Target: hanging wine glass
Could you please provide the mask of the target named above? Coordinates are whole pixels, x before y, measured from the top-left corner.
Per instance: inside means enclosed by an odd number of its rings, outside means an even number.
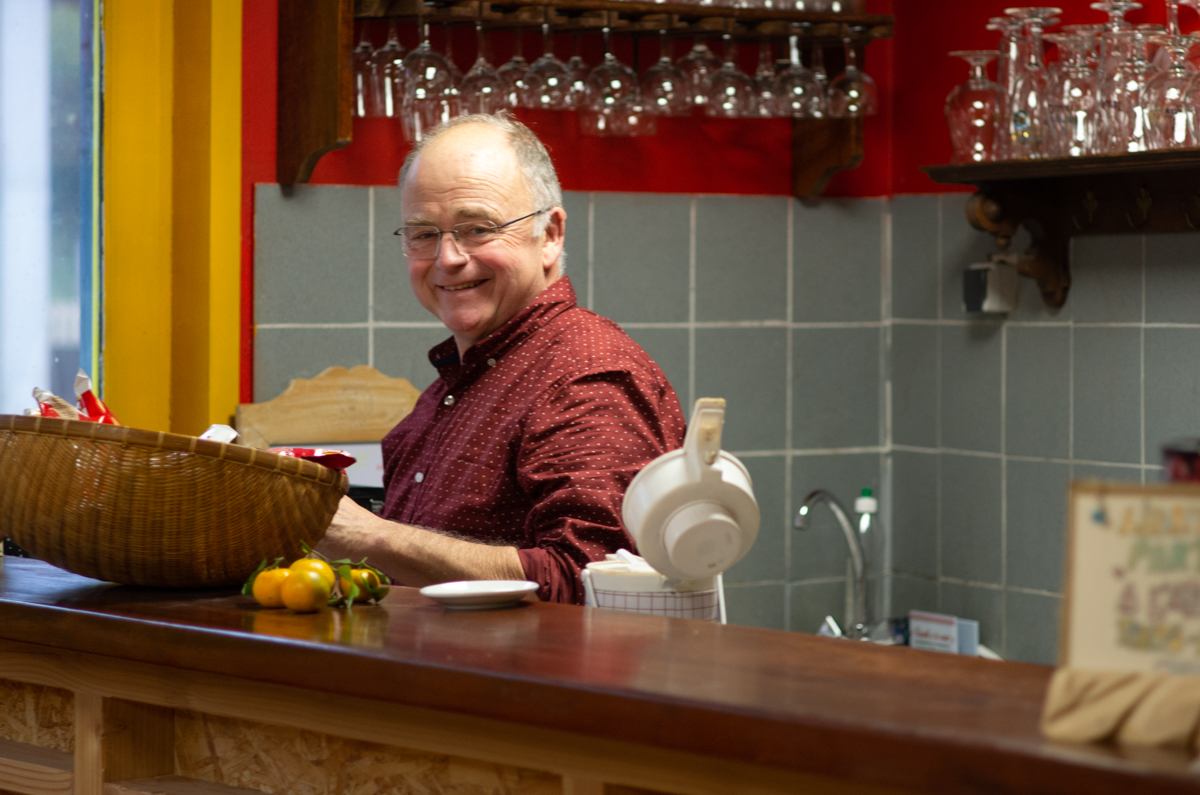
[[[860,27],[848,28],[843,40],[846,56],[846,70],[831,82],[828,89],[828,100],[831,116],[840,118],[869,116],[877,113],[878,101],[878,91],[874,80],[857,66],[857,49],[848,31],[852,30],[860,35],[866,30]]]
[[[571,84],[568,96],[568,104],[571,109],[578,109],[584,105],[586,94],[586,82],[591,70],[579,53],[579,46],[580,34],[577,32],[572,34],[572,57],[567,61],[566,65],[571,75]]]
[[[525,89],[525,80],[530,68],[528,63],[523,56],[523,29],[518,28],[513,31],[514,43],[514,53],[510,60],[501,66],[498,71],[504,85],[506,100],[510,107],[520,106],[522,93]]]
[[[1045,38],[1058,45],[1062,58],[1061,74],[1047,98],[1050,138],[1048,152],[1051,156],[1076,157],[1094,153],[1097,115],[1096,102],[1098,87],[1096,75],[1088,64],[1088,57],[1097,39],[1091,30],[1074,33],[1050,34]]]
[[[454,60],[453,53],[452,26],[447,22],[443,27],[445,43],[445,48],[444,56],[450,70],[452,79],[451,85],[447,92],[451,99],[452,115],[458,115],[461,111],[461,84],[464,77]]]
[[[354,94],[353,115],[360,118],[377,115],[375,111],[376,97],[376,76],[372,62],[373,49],[369,41],[364,37],[353,51],[353,68]]]
[[[794,34],[789,39],[790,64],[777,78],[776,94],[777,98],[776,115],[803,118],[821,118],[828,114],[825,93],[816,76],[811,70],[804,67],[800,57],[799,36]],[[819,51],[818,45],[813,52]]]
[[[1191,37],[1167,35],[1157,39],[1170,56],[1170,65],[1165,71],[1156,73],[1149,79],[1143,97],[1146,108],[1148,126],[1147,133],[1149,149],[1168,149],[1189,148],[1195,146],[1194,106],[1190,94],[1192,90],[1193,74],[1187,67],[1186,55],[1194,41]]]
[[[985,162],[994,159],[995,118],[999,102],[997,86],[987,78],[987,64],[999,54],[995,51],[952,51],[949,55],[966,60],[970,67],[970,75],[966,82],[955,87],[946,98],[945,111],[953,148],[952,163]]]
[[[811,70],[826,96],[828,97],[829,78],[823,62],[823,47],[815,44],[811,49]]]
[[[550,25],[545,22],[542,27],[544,46],[544,54],[534,62],[525,78],[521,92],[522,106],[555,110],[565,110],[570,108],[572,75],[567,66],[554,55],[552,46],[553,42]]]
[[[707,102],[708,94],[708,85],[711,78],[721,67],[722,63],[701,39],[696,39],[691,50],[676,63],[688,78],[689,84],[689,91],[695,105],[702,106]]]
[[[421,43],[404,57],[405,89],[401,115],[406,136],[410,142],[417,143],[432,128],[449,120],[456,113],[458,96],[449,63],[443,55],[433,50],[429,43],[428,24],[422,21],[418,23],[421,31]]]
[[[770,117],[775,115],[778,103],[777,89],[778,85],[773,48],[769,42],[762,42],[760,46],[758,67],[753,78],[755,89],[755,108],[758,116]]]
[[[631,114],[638,99],[638,83],[636,73],[629,67],[619,61],[611,52],[610,30],[607,26],[602,29],[605,50],[602,62],[592,70],[588,77],[585,104],[580,120],[584,134],[606,136],[630,134],[629,125]],[[642,121],[634,115],[634,127]]]
[[[735,65],[736,48],[730,33],[723,34],[725,58],[720,70],[713,74],[709,82],[705,113],[711,117],[737,118],[755,115],[755,88],[753,80]]]
[[[688,76],[674,63],[670,52],[666,29],[660,31],[660,59],[642,74],[640,85],[642,100],[653,113],[665,116],[685,116],[691,114],[692,100]]]
[[[493,114],[508,107],[503,82],[499,74],[486,57],[486,41],[481,21],[476,21],[476,32],[478,45],[476,61],[464,77],[460,90],[460,112],[464,114]]]
[[[393,19],[389,24],[388,39],[385,45],[373,54],[370,67],[376,76],[376,98],[374,116],[399,117],[405,92],[404,81],[404,60],[406,52],[403,46],[399,43],[396,23]]]

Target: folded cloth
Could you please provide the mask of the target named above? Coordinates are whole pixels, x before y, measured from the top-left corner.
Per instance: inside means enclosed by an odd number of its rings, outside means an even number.
[[[1146,695],[1167,678],[1165,674],[1130,673],[1059,668],[1053,676],[1043,709],[1042,724],[1043,734],[1050,739],[1079,742],[1099,742],[1112,739],[1126,720]]]
[[[1116,738],[1119,743],[1133,745],[1187,747],[1194,743],[1197,725],[1200,720],[1200,676],[1167,676],[1161,680],[1138,702],[1121,727]]]

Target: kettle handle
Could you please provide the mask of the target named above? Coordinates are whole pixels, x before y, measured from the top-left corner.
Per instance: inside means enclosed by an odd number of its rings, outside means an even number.
[[[700,398],[695,403],[691,421],[688,426],[684,443],[684,450],[689,470],[698,481],[702,474],[715,463],[720,453],[722,433],[726,401],[722,398]]]

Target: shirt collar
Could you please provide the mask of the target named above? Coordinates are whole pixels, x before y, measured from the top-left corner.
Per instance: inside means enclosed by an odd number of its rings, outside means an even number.
[[[442,377],[454,377],[459,367],[468,369],[484,360],[499,358],[542,328],[560,313],[577,305],[577,297],[568,277],[564,275],[544,289],[518,313],[494,332],[470,347],[461,362],[453,336],[429,350],[428,358]]]

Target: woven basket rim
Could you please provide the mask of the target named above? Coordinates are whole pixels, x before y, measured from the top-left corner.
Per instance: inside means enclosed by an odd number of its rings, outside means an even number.
[[[0,430],[18,433],[81,439],[170,452],[182,452],[290,475],[318,483],[335,484],[342,482],[343,473],[312,461],[277,454],[251,447],[208,440],[202,440],[197,437],[82,421],[36,416],[8,415],[0,414]]]

